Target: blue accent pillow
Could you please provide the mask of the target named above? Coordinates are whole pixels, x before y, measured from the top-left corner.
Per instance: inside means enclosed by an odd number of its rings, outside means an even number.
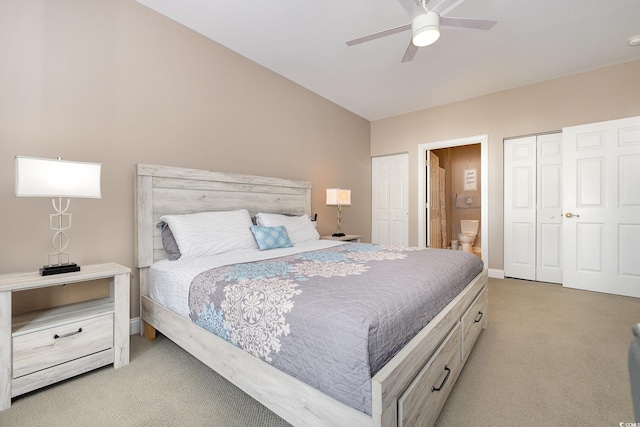
[[[266,250],[280,248],[292,247],[293,245],[290,240],[285,226],[266,227],[254,225],[250,227],[260,250]]]

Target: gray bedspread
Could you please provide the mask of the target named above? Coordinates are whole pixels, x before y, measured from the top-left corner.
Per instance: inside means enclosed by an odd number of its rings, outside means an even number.
[[[482,270],[483,264],[476,256],[460,251],[392,247],[354,243],[270,260],[219,267],[199,274],[192,282],[189,295],[189,308],[192,321],[287,373],[360,411],[371,414],[371,378]]]

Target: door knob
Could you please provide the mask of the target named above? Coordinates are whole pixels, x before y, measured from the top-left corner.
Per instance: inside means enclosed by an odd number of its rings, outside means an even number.
[[[571,218],[575,216],[576,217],[579,217],[579,214],[575,214],[575,215],[573,213],[569,212],[568,211],[565,215],[566,218]]]

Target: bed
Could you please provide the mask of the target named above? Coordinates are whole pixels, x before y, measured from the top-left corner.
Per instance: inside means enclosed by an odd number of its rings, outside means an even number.
[[[391,426],[430,425],[434,423],[468,357],[481,330],[487,326],[488,293],[486,268],[481,270],[461,286],[462,291],[457,294],[389,360],[377,368],[367,387],[368,410],[359,409],[290,375],[198,325],[157,297],[149,284],[159,265],[168,264],[159,225],[161,217],[206,212],[220,212],[245,209],[252,215],[262,212],[295,216],[311,215],[310,182],[162,166],[138,164],[137,169],[136,200],[137,243],[137,262],[140,273],[142,333],[150,339],[160,332],[264,405],[292,424],[298,426]],[[410,258],[411,249],[375,248],[371,245],[350,244],[325,250],[338,257],[348,253],[375,250],[385,254],[398,253]],[[328,249],[330,242],[320,241]]]

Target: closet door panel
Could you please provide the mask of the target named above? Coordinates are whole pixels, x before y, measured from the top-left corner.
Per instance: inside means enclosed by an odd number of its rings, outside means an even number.
[[[504,217],[504,247],[505,251],[504,268],[505,276],[531,280],[535,280],[536,276],[536,231],[536,138],[535,136],[508,140],[504,141],[504,191],[505,197],[504,204],[505,208]]]
[[[378,244],[388,244],[400,246],[408,246],[408,154],[372,158],[372,225],[371,242]]]
[[[372,161],[372,243],[383,244],[389,244],[389,230],[390,226],[389,221],[390,201],[389,197],[390,191],[390,163],[384,159],[373,158]]]
[[[562,133],[537,135],[537,202],[536,225],[536,280],[554,283],[562,284],[562,196]]]

